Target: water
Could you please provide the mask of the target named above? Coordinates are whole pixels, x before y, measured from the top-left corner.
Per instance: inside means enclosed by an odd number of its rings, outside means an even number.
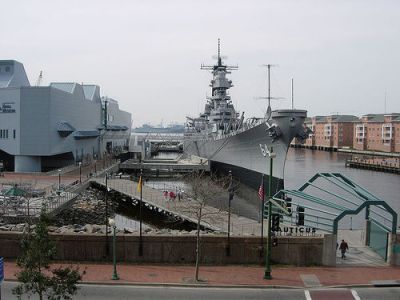
[[[296,148],[290,148],[287,156],[287,160],[285,168],[285,187],[291,189],[299,188],[304,183],[314,175],[319,172],[335,172],[340,173],[348,177],[358,184],[364,187],[369,191],[388,203],[398,212],[400,212],[400,201],[399,197],[400,191],[400,176],[395,174],[372,171],[345,167],[345,160],[352,155],[338,152],[330,152],[313,150]]]
[[[400,176],[395,174],[350,168],[345,168],[345,160],[352,155],[338,152],[330,152],[297,148],[290,148],[287,156],[287,160],[285,168],[285,188],[290,189],[297,189],[314,175],[320,172],[341,173],[373,194],[388,204],[400,215]],[[365,213],[361,211],[357,217],[346,217],[340,224],[339,228],[362,228],[364,224],[363,218]]]

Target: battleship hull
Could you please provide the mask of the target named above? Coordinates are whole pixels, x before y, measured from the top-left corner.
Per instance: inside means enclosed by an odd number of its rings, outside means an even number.
[[[184,153],[204,158],[209,160],[213,172],[224,173],[231,171],[234,177],[238,178],[241,182],[253,188],[258,188],[261,182],[262,174],[264,174],[264,182],[267,183],[270,172],[270,160],[268,156],[263,155],[261,148],[266,146],[277,155],[273,160],[273,169],[272,194],[283,188],[284,184],[284,170],[287,152],[292,139],[304,135],[304,121],[306,117],[306,111],[302,110],[278,110],[272,112],[271,118],[268,122],[260,121],[255,124],[245,124],[242,129],[219,138],[210,139],[206,138],[199,133],[185,136],[184,143]],[[266,193],[268,189],[268,184],[265,183]]]

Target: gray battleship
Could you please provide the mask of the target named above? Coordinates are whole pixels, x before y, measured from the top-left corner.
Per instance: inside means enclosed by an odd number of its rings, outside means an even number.
[[[288,148],[293,138],[304,140],[308,135],[308,129],[303,125],[307,114],[306,110],[289,109],[271,110],[270,101],[270,87],[268,87],[268,107],[265,116],[261,118],[249,118],[245,120],[244,114],[236,111],[227,90],[233,86],[231,81],[225,76],[233,70],[237,70],[238,66],[228,66],[223,63],[220,53],[220,44],[218,40],[218,48],[217,65],[202,65],[201,69],[210,70],[213,76],[211,82],[212,96],[207,98],[204,111],[199,117],[195,118],[188,117],[184,137],[184,154],[192,155],[209,160],[213,172],[224,173],[229,171],[243,183],[253,188],[258,188],[263,174],[265,182],[267,182],[270,168],[268,158],[264,156],[263,152],[272,150],[276,155],[273,162],[273,192],[283,188],[284,168]],[[268,65],[268,80],[270,69]]]

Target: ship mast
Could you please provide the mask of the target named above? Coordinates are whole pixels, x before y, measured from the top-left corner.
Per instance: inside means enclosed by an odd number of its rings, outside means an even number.
[[[294,107],[294,88],[293,77],[291,80],[291,108],[293,111]]]
[[[268,77],[267,75],[268,87],[268,96],[266,97],[257,97],[257,99],[267,99],[268,101],[268,105],[265,117],[266,121],[267,121],[270,119],[272,111],[271,106],[271,100],[273,100],[284,99],[281,97],[271,97],[271,88],[270,77],[270,73],[271,67],[273,67],[277,65],[268,64],[264,64],[263,67],[267,67],[267,71]]]
[[[220,43],[220,39],[218,37],[218,42],[217,57],[214,56],[214,58],[217,58],[217,65],[207,65],[201,64],[201,69],[204,70],[212,70],[214,71],[218,69],[219,68],[223,68],[223,69],[228,71],[233,70],[237,70],[238,68],[238,66],[233,66],[223,65],[222,62],[221,49]],[[231,72],[227,72],[225,73],[229,73]]]

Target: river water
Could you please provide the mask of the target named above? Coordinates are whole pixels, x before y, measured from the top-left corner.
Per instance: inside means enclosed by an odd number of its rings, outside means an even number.
[[[290,148],[287,157],[285,169],[285,188],[290,189],[297,189],[314,175],[321,172],[340,173],[344,175],[376,196],[380,199],[385,201],[400,215],[400,176],[395,174],[350,168],[345,167],[345,160],[351,157],[351,154],[296,148]],[[360,212],[358,216],[346,217],[339,225],[340,228],[361,228],[365,225],[363,220],[365,212]]]
[[[290,148],[287,156],[287,160],[285,168],[285,188],[294,189],[299,187],[314,175],[319,172],[341,173],[356,183],[365,188],[370,192],[386,202],[400,214],[400,176],[395,174],[350,168],[345,167],[345,160],[352,155],[338,152],[330,152],[315,150],[296,148],[298,149]]]

